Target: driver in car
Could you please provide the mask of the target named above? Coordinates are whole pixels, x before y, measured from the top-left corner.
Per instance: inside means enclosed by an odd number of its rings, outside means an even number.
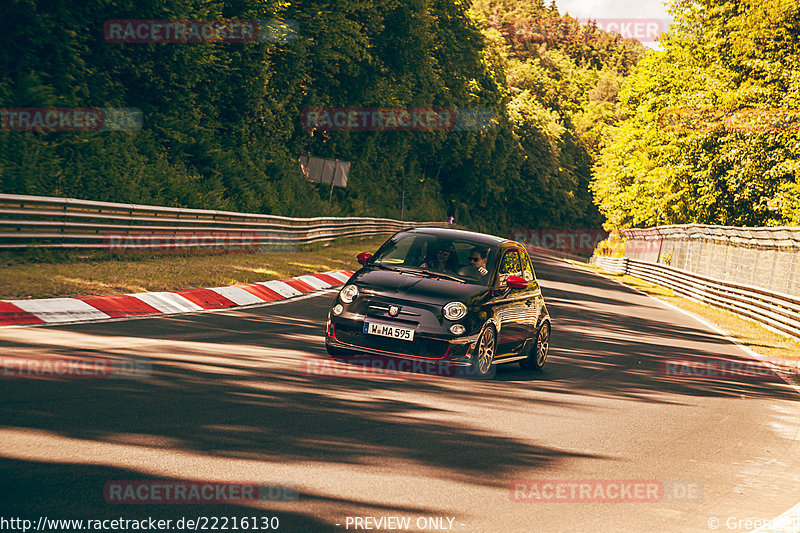
[[[470,265],[463,268],[459,271],[459,274],[471,277],[477,280],[482,284],[488,283],[489,273],[487,268],[488,252],[488,248],[477,246],[471,249],[469,258],[470,262]]]

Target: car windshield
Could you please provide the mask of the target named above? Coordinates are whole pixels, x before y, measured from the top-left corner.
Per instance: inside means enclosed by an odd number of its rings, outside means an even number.
[[[468,238],[443,238],[437,235],[416,233],[404,233],[396,235],[382,246],[371,259],[371,264],[387,267],[416,274],[426,275],[453,282],[463,282],[488,286],[497,259],[497,248]]]

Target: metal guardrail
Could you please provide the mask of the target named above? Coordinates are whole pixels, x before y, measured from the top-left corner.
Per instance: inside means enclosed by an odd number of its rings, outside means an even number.
[[[335,217],[295,218],[271,215],[89,201],[69,198],[0,194],[0,249],[36,247],[55,248],[106,248],[126,236],[142,249],[163,247],[165,237],[172,236],[169,247],[186,248],[216,246],[284,246],[334,240],[340,237],[364,236],[391,233],[410,227],[460,227],[443,222],[409,222],[380,218],[353,218]]]
[[[601,256],[593,256],[590,260],[590,262],[609,272],[616,274],[625,274],[627,271],[628,258],[616,258]]]
[[[800,339],[800,298],[753,286],[730,282],[703,276],[667,265],[627,258],[596,257],[592,260],[601,268],[613,273],[630,275],[658,285],[672,289],[674,292],[692,300],[730,311],[736,314],[759,322],[772,329]]]

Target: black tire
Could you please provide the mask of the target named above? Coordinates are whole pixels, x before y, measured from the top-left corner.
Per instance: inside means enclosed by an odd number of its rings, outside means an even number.
[[[527,370],[534,370],[541,371],[546,361],[549,349],[549,345],[551,329],[549,322],[544,322],[537,331],[536,338],[531,350],[527,358],[519,361],[520,368]]]
[[[475,345],[469,368],[470,376],[479,379],[489,379],[494,376],[496,369],[494,363],[494,357],[496,349],[496,343],[497,337],[494,328],[490,325],[486,325],[482,331]]]

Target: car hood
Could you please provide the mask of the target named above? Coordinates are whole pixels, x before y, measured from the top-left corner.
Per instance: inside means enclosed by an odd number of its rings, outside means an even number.
[[[483,286],[440,279],[429,278],[397,272],[366,267],[357,272],[350,282],[358,285],[360,289],[368,290],[386,296],[443,304],[453,301],[459,301],[466,302],[477,296],[486,292],[488,288]]]

